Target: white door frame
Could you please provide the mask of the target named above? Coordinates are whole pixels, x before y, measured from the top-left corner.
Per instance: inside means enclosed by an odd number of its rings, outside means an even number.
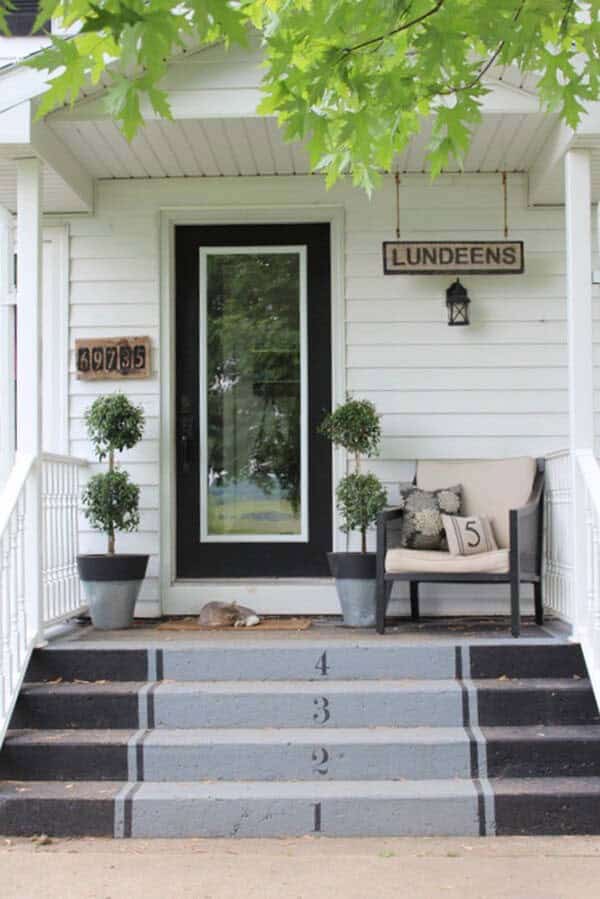
[[[308,223],[329,223],[331,230],[332,397],[334,405],[344,401],[346,392],[345,309],[344,274],[344,206],[274,206],[163,208],[160,213],[160,379],[161,401],[160,462],[160,571],[162,612],[169,614],[190,614],[200,609],[206,601],[219,600],[235,601],[251,605],[256,611],[264,613],[312,613],[337,612],[338,608],[333,581],[328,578],[176,579],[176,429],[175,402],[175,269],[174,238],[176,225],[218,225]],[[334,449],[332,453],[332,471],[334,485],[344,473],[345,459],[344,453]],[[333,548],[339,550],[345,548],[345,537],[339,530],[333,494]]]

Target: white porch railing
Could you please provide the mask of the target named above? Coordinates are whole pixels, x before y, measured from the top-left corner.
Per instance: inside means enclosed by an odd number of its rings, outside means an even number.
[[[42,517],[44,537],[42,547],[42,611],[44,627],[63,621],[82,607],[81,590],[76,561],[78,550],[78,510],[80,490],[79,477],[81,467],[88,464],[82,460],[66,456],[44,453],[42,457]]]
[[[596,697],[600,699],[600,465],[591,450],[581,450],[572,454],[567,451],[554,454],[547,458],[546,523],[544,554],[544,603],[563,619],[572,625],[573,635],[581,644]],[[578,499],[574,516],[573,504]],[[574,540],[573,525],[578,536]]]
[[[41,643],[46,628],[83,610],[76,565],[78,546],[77,510],[79,494],[79,474],[86,461],[70,457],[44,454],[39,458],[21,455],[17,460],[0,497],[0,747],[4,738],[33,648]],[[27,540],[38,518],[36,511],[41,497],[42,514],[40,571],[28,562]]]
[[[571,458],[568,449],[550,454],[546,458],[546,465],[544,499],[544,522],[545,526],[543,560],[543,593],[544,605],[565,621],[574,624],[575,616],[573,601],[573,550],[571,536],[572,478]]]

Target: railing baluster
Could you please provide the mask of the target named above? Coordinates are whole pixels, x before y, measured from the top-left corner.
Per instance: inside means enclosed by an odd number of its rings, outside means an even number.
[[[44,578],[44,588],[47,598],[44,614],[46,624],[67,618],[84,609],[80,590],[76,559],[78,547],[79,470],[84,463],[80,460],[48,454],[43,455],[44,480],[44,501],[50,511],[45,527],[44,541],[47,563]]]

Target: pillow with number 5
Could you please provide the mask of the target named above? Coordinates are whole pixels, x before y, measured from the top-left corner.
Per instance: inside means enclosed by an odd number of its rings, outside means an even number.
[[[472,516],[468,517],[454,516],[442,514],[443,525],[446,535],[449,551],[453,555],[464,556],[494,551],[498,549],[497,545],[489,519],[485,516]]]

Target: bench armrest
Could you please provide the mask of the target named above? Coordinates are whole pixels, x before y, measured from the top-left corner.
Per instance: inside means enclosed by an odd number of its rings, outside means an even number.
[[[403,511],[400,507],[385,509],[377,515],[376,528],[377,533],[376,540],[376,559],[377,579],[382,583],[385,573],[385,559],[387,551],[387,528],[388,522],[402,517]]]
[[[541,575],[542,540],[543,536],[543,507],[544,473],[543,469],[537,472],[528,502],[523,506],[509,512],[510,528],[511,571],[517,564],[519,572],[534,575]]]

